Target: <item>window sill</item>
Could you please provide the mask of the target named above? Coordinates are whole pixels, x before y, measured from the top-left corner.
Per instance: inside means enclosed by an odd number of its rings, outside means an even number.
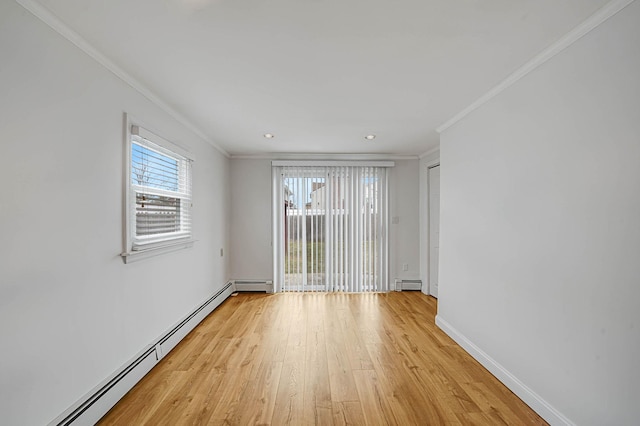
[[[121,254],[124,263],[126,264],[168,253],[192,247],[194,244],[195,240],[182,240],[182,241],[171,243],[157,247],[150,248],[122,253]]]

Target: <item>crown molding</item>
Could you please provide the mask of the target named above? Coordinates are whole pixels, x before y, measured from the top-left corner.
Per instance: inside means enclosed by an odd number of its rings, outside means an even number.
[[[417,157],[420,159],[422,159],[426,157],[436,153],[440,151],[440,147],[439,145],[437,146],[432,148],[424,152]]]
[[[200,128],[195,125],[179,112],[170,106],[160,97],[138,80],[133,77],[91,45],[90,43],[64,23],[50,11],[34,0],[16,0],[17,3],[77,47],[131,87],[141,94],[176,120],[212,146],[226,157],[229,158],[230,154],[224,149],[208,137]]]
[[[411,160],[415,160],[419,159],[418,155],[379,154],[362,154],[352,153],[348,154],[332,153],[262,153],[258,154],[231,154],[230,159],[256,159],[279,160],[347,160],[358,161]]]
[[[289,167],[293,166],[298,167],[339,167],[343,166],[346,167],[351,166],[358,167],[362,166],[367,167],[394,167],[396,162],[387,160],[383,161],[378,160],[374,161],[364,161],[360,160],[356,161],[334,160],[272,160],[271,163],[274,167],[280,166]]]
[[[612,0],[601,8],[588,18],[553,44],[538,54],[477,100],[450,119],[438,127],[436,131],[441,133],[496,96],[503,91],[550,59],[558,54],[627,6],[636,0]]]

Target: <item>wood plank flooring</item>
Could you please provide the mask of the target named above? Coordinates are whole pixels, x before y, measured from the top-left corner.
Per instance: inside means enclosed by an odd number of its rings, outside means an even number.
[[[101,420],[100,425],[346,425],[499,425],[546,424],[541,418],[435,326],[436,300],[419,292],[393,292],[384,294],[294,293],[272,295],[253,293],[243,293],[228,299],[201,323]]]

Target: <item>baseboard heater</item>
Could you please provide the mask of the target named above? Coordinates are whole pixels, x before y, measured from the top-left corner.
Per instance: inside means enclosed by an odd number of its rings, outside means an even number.
[[[194,328],[210,313],[235,291],[234,283],[230,281],[219,291],[208,299],[186,317],[155,341],[144,349],[131,360],[92,390],[48,425],[50,426],[68,426],[93,425],[100,419],[140,380]]]
[[[249,291],[262,292],[273,293],[273,280],[234,280],[236,291],[241,291],[251,292]]]
[[[423,281],[419,280],[395,279],[395,287],[396,291],[405,291],[409,290],[414,291],[420,291],[422,287],[422,282]]]

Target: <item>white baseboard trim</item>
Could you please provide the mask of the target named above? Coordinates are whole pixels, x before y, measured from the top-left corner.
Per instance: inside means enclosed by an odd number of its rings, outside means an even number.
[[[232,282],[228,282],[221,289],[206,300],[190,313],[137,354],[128,362],[82,397],[78,401],[49,423],[49,426],[89,426],[95,424],[139,381],[194,328],[208,315],[233,293],[234,287]]]
[[[401,279],[397,278],[394,280],[395,290],[398,291],[421,291],[422,287],[422,281],[419,279]]]
[[[238,279],[234,281],[235,290],[239,292],[261,292],[272,293],[274,292],[272,280],[242,280]]]
[[[490,372],[508,388],[545,420],[552,425],[561,425],[574,426],[576,425],[542,398],[496,361],[483,351],[451,325],[439,315],[436,315],[436,325],[441,329]]]

